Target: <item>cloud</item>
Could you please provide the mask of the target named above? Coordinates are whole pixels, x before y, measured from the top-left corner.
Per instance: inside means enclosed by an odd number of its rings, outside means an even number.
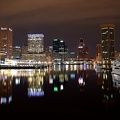
[[[101,18],[106,19],[104,18],[112,19],[115,17],[120,16],[120,9],[119,5],[120,3],[118,0],[114,0],[114,2],[109,0],[97,0],[99,1],[93,0],[63,0],[65,1],[57,0],[14,0],[9,1],[5,0],[1,2],[0,7],[1,8],[0,15],[0,22],[6,24],[18,25],[19,24],[38,24],[58,24],[62,22],[75,21],[81,21],[81,22],[85,21],[89,22],[87,20],[92,18],[93,19],[99,18],[101,21]]]

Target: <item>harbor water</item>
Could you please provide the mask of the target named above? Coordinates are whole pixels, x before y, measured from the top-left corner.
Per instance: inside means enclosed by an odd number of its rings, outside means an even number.
[[[30,117],[37,118],[52,119],[52,118],[56,119],[65,117],[77,118],[83,118],[102,119],[114,117],[115,119],[119,115],[118,112],[120,112],[120,99],[119,86],[113,86],[113,81],[110,69],[104,69],[99,72],[95,72],[94,66],[90,65],[55,65],[48,68],[42,69],[1,69],[0,72],[0,111],[1,115],[5,118],[22,119],[26,119]]]

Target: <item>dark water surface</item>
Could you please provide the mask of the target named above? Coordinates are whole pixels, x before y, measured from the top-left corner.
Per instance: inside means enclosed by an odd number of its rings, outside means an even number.
[[[16,119],[25,119],[32,118],[41,119],[39,118],[46,119],[62,119],[66,118],[75,119],[85,119],[87,118],[92,119],[96,119],[115,118],[119,116],[120,108],[120,99],[119,88],[113,86],[111,71],[105,69],[100,72],[95,71],[93,66],[88,65],[82,66],[78,65],[64,66],[57,66],[59,65],[46,69],[42,70],[38,69],[37,70],[33,69],[19,69],[14,70],[12,69],[0,70],[0,96],[1,100],[0,107],[0,114],[5,118]]]

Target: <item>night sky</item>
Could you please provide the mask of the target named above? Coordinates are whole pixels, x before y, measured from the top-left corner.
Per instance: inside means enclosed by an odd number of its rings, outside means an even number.
[[[120,0],[113,0],[115,1],[109,0],[0,0],[0,26],[10,26],[13,30],[13,45],[15,46],[16,45],[21,46],[24,44],[28,45],[27,44],[27,34],[30,33],[44,34],[45,46],[46,47],[53,44],[52,43],[52,42],[54,38],[59,38],[63,40],[64,40],[70,51],[77,51],[77,43],[80,38],[84,39],[85,43],[88,47],[89,51],[89,57],[95,57],[96,51],[96,44],[100,44],[100,25],[106,23],[110,23],[115,25],[115,50],[119,51],[120,53],[120,42],[119,44],[120,38]]]

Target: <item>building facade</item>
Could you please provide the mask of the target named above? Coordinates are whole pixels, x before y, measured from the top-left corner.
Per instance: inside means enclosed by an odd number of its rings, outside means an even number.
[[[12,50],[13,36],[13,30],[9,27],[0,27],[0,53],[2,53],[4,54],[0,54],[1,56],[0,57],[3,58],[7,58],[11,59],[12,57]]]
[[[115,53],[114,49],[115,45],[115,28],[114,24],[103,24],[99,27],[101,27],[101,52],[102,62],[111,62],[109,61],[114,60],[114,55],[115,57],[114,51]]]
[[[47,58],[46,54],[44,50],[44,35],[42,34],[28,34],[28,45],[26,46],[22,46],[22,60],[31,60],[37,63],[38,64],[44,63],[47,62]]]
[[[88,47],[86,46],[83,38],[80,38],[78,42],[78,46],[77,59],[80,60],[88,60]]]
[[[65,41],[62,40],[58,38],[55,38],[53,41],[53,51],[52,56],[53,60],[63,61],[68,58],[68,49],[66,45]]]
[[[44,52],[44,35],[42,34],[28,34],[28,53],[33,53],[38,54],[39,53]]]
[[[97,62],[101,62],[101,44],[96,44],[96,60]]]
[[[13,53],[13,59],[20,59],[21,57],[21,47],[19,46],[13,46],[13,50],[12,55]]]

